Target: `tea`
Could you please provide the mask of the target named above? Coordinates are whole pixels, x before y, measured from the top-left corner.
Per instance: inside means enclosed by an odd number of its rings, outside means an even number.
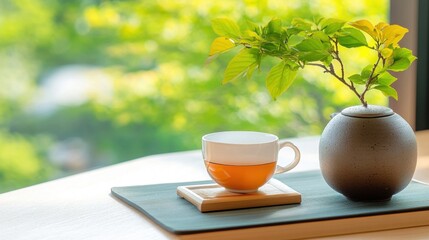
[[[252,192],[254,191],[266,183],[271,178],[275,171],[276,167],[276,162],[269,163],[256,165],[229,165],[216,163],[205,161],[206,168],[209,174],[215,182],[229,190],[237,192]]]

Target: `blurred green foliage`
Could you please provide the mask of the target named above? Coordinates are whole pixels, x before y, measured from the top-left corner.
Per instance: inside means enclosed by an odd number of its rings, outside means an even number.
[[[0,120],[0,192],[6,191],[88,169],[152,154],[200,148],[200,136],[212,131],[231,130],[254,130],[274,133],[283,138],[319,134],[329,119],[330,114],[350,105],[360,104],[344,88],[315,69],[303,72],[289,91],[276,101],[272,101],[264,86],[263,74],[255,73],[253,80],[222,86],[223,70],[232,55],[227,54],[208,66],[204,65],[210,44],[215,35],[211,27],[211,19],[222,16],[232,17],[244,25],[247,19],[264,24],[274,16],[287,20],[295,17],[308,18],[326,16],[352,20],[363,18],[376,22],[387,20],[388,0],[378,1],[329,0],[293,1],[270,0],[260,1],[207,1],[199,0],[177,1],[162,0],[154,1],[108,1],[94,0],[70,1],[50,0],[40,1],[22,0],[4,1],[0,3]],[[53,93],[45,90],[56,73],[65,66],[84,66],[81,76],[92,84],[85,90],[85,96],[81,102],[53,102],[57,106],[49,111],[40,111],[39,99]],[[350,67],[367,59],[365,53],[357,51],[343,61]],[[380,94],[367,96],[371,103],[386,105],[388,100]],[[66,95],[78,92],[73,85],[65,85],[58,92]],[[73,74],[77,84],[83,81]]]

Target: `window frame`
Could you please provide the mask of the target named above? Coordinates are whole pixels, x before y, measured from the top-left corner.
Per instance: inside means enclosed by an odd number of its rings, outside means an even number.
[[[422,130],[429,129],[429,86],[428,81],[429,55],[428,51],[429,27],[429,19],[428,15],[429,9],[429,1],[419,0],[418,11],[418,29],[417,33],[418,46],[417,44],[418,50],[417,72],[416,87],[416,130]]]

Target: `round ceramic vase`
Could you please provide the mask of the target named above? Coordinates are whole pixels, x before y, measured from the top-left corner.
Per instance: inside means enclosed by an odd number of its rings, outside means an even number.
[[[380,106],[369,105],[368,107],[360,106],[349,107],[333,117],[322,133],[319,146],[319,156],[321,172],[328,185],[338,192],[355,201],[378,201],[389,200],[395,194],[401,191],[410,183],[416,167],[417,157],[417,145],[414,131],[404,119],[389,108]]]

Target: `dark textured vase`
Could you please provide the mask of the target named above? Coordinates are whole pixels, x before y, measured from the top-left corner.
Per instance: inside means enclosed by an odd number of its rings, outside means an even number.
[[[319,146],[319,157],[322,174],[328,185],[338,192],[355,201],[376,201],[389,200],[395,194],[401,191],[410,183],[416,167],[417,157],[417,145],[414,131],[404,119],[387,107],[369,105],[368,107],[356,106],[347,108],[332,118],[322,133]]]

